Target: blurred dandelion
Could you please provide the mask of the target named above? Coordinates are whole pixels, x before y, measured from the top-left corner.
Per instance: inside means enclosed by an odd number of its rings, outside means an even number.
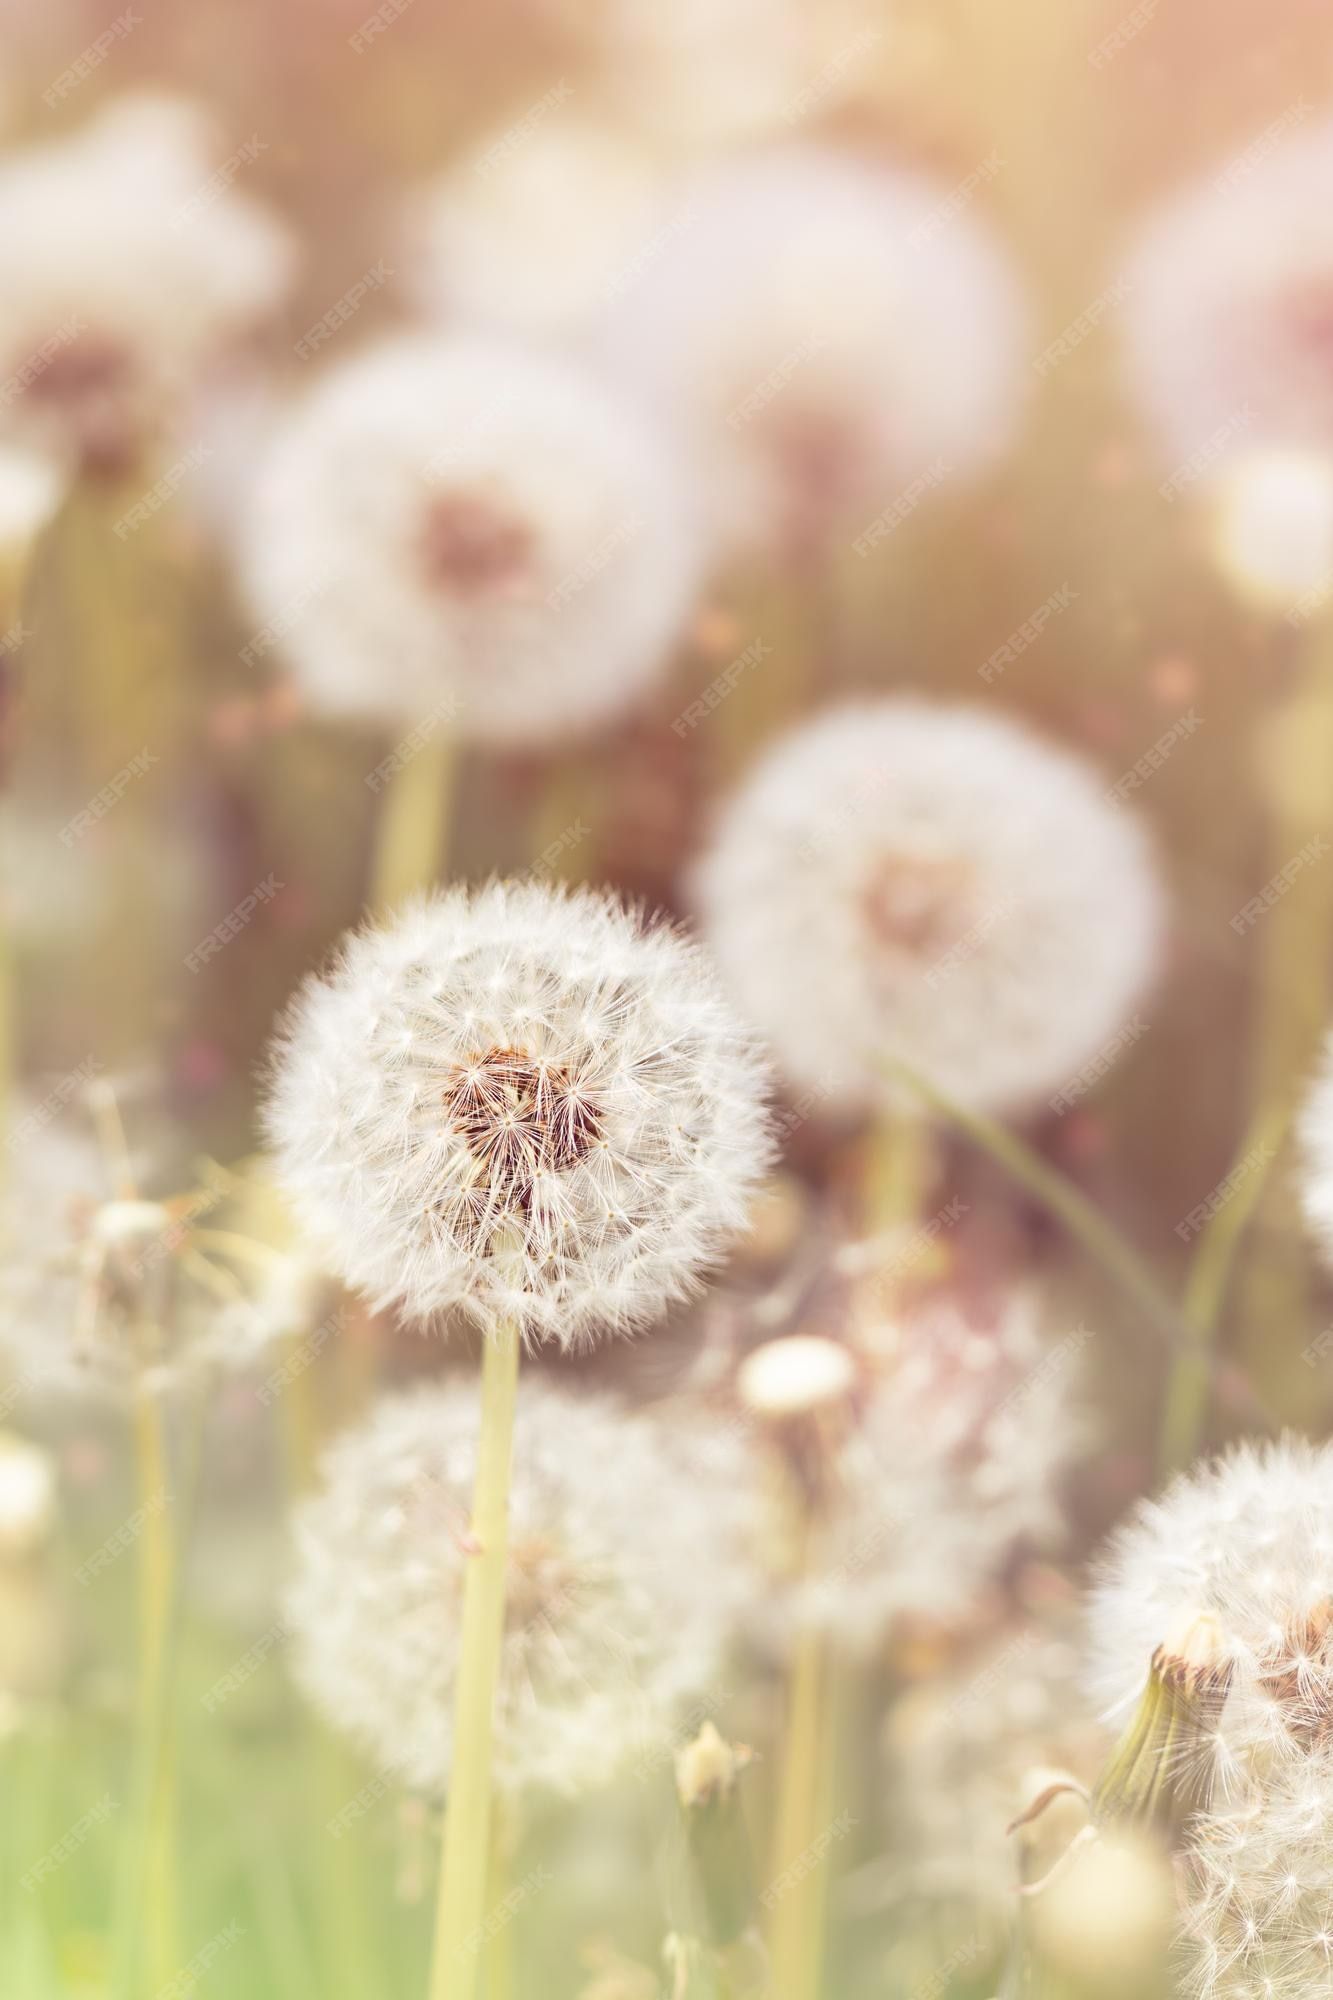
[[[704,928],[727,985],[795,1084],[817,1085],[836,1109],[896,1101],[888,1069],[898,1058],[969,1108],[1019,1112],[1069,1080],[1121,1026],[1157,970],[1164,903],[1147,840],[1134,818],[1108,801],[1086,765],[1012,722],[967,708],[946,709],[900,698],[838,708],[793,732],[766,756],[725,809],[695,877]]]
[[[820,148],[790,146],[727,163],[673,199],[682,213],[607,317],[603,337],[608,364],[672,422],[694,452],[721,536],[730,544],[807,556],[863,529],[918,479],[930,484],[979,473],[1010,441],[1019,419],[1025,310],[1004,250],[969,215],[941,215],[942,193],[919,176]]]
[[[496,1722],[496,1780],[507,1795],[592,1789],[626,1767],[669,1770],[671,1730],[693,1700],[718,1697],[726,1647],[742,1599],[748,1510],[734,1442],[665,1426],[596,1394],[576,1393],[531,1376],[519,1391],[507,1566],[507,1604]],[[385,1769],[428,1793],[447,1790],[451,1758],[450,1703],[459,1669],[463,1583],[469,1564],[468,1521],[477,1450],[475,1393],[467,1383],[433,1385],[381,1403],[366,1422],[331,1446],[320,1489],[296,1517],[296,1570],[286,1599],[296,1674],[314,1701]]]
[[[284,225],[218,173],[221,142],[205,109],[183,98],[142,94],[113,101],[77,131],[10,156],[0,173],[0,252],[10,278],[0,315],[1,427],[95,468],[120,471],[179,414],[208,375],[235,357],[281,301],[295,271],[294,245]]]

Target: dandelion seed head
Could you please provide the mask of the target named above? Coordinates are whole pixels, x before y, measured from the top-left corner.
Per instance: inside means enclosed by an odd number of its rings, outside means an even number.
[[[442,323],[465,315],[470,323],[551,337],[574,335],[586,325],[640,246],[664,178],[662,165],[634,137],[609,122],[552,108],[518,141],[508,124],[483,136],[470,154],[411,196],[405,221],[410,289],[418,306]]]
[[[186,100],[144,93],[113,101],[73,133],[9,154],[0,168],[0,250],[9,279],[0,306],[0,382],[6,382],[4,428],[76,458],[119,463],[225,361],[275,309],[290,284],[296,256],[289,232],[234,181],[245,168],[222,159],[222,143],[203,111]]]
[[[582,1790],[639,1761],[670,1772],[670,1731],[690,1702],[720,1698],[724,1652],[742,1585],[748,1514],[733,1443],[698,1428],[683,1434],[598,1395],[572,1394],[530,1374],[521,1384],[516,1422],[504,1638],[497,1710],[497,1769],[505,1789]],[[297,1516],[295,1568],[286,1603],[296,1675],[318,1708],[405,1783],[434,1793],[445,1788],[451,1756],[451,1695],[457,1668],[478,1418],[473,1387],[461,1382],[424,1388],[388,1400],[328,1451],[321,1487]]]
[[[697,905],[724,979],[794,1084],[818,1088],[833,1109],[854,1110],[895,1095],[885,1070],[897,1057],[969,1106],[984,1111],[1017,1111],[1067,1081],[1116,1033],[1150,981],[1158,960],[1163,901],[1144,834],[1129,813],[1108,802],[1084,764],[1001,717],[896,698],[840,708],[792,733],[764,758],[725,809],[696,874]]]
[[[279,426],[257,473],[239,528],[240,571],[255,617],[274,628],[311,707],[332,716],[405,726],[447,710],[446,725],[467,738],[519,744],[587,730],[632,706],[656,680],[692,607],[700,573],[701,535],[672,451],[648,419],[576,363],[482,335],[410,335],[387,340],[329,371]]]
[[[914,479],[962,477],[991,461],[1013,434],[1022,397],[1024,311],[1014,275],[984,226],[968,214],[939,215],[948,193],[913,175],[812,146],[790,146],[730,161],[676,194],[635,283],[607,314],[603,340],[609,365],[666,415],[692,445],[725,540],[805,551],[837,529],[854,532],[901,496]]]
[[[161,1201],[125,1195],[93,1129],[84,1095],[60,1086],[60,1102],[16,1100],[5,1135],[6,1171],[0,1179],[0,1387],[16,1405],[38,1409],[66,1401],[123,1403],[145,1383],[166,1391],[244,1365],[291,1324],[256,1311],[255,1268],[247,1261],[239,1273],[195,1252],[191,1229],[213,1204],[213,1196],[200,1192]],[[136,1148],[129,1163],[136,1179],[161,1179],[160,1148]]]
[[[388,926],[351,937],[335,970],[305,987],[280,1039],[268,1118],[279,1169],[297,1213],[348,1282],[417,1319],[460,1306],[488,1325],[499,1315],[518,1318],[527,1337],[574,1348],[604,1329],[631,1331],[689,1292],[744,1220],[749,1196],[768,1162],[761,1065],[718,994],[704,955],[669,928],[646,925],[605,895],[499,882],[474,893],[460,889],[416,903]],[[494,1254],[501,1243],[517,1244],[518,1261]]]
[[[1137,1700],[1156,1651],[1185,1618],[1196,1637],[1211,1632],[1213,1649],[1229,1668],[1228,1688],[1217,1724],[1197,1750],[1217,1803],[1240,1794],[1255,1777],[1304,1761],[1333,1724],[1333,1546],[1326,1526],[1333,1501],[1333,1449],[1290,1437],[1259,1444],[1244,1444],[1176,1479],[1159,1499],[1142,1503],[1114,1539],[1090,1596],[1090,1654],[1095,1690],[1109,1713],[1122,1722]]]
[[[1207,470],[1259,445],[1301,449],[1333,444],[1333,122],[1321,119],[1266,147],[1262,133],[1248,150],[1216,166],[1148,213],[1126,261],[1123,277],[1125,354],[1129,383],[1160,435],[1165,456],[1184,465],[1196,451],[1210,455]]]
[[[1017,1290],[994,1306],[984,1327],[959,1303],[943,1296],[923,1303],[900,1328],[892,1365],[860,1369],[855,1401],[806,1412],[821,1420],[818,1437],[797,1436],[793,1468],[818,1517],[817,1556],[802,1570],[798,1541],[773,1549],[775,1580],[759,1615],[760,1626],[780,1648],[802,1624],[826,1626],[845,1645],[868,1650],[915,1621],[953,1626],[965,1620],[1018,1546],[1051,1546],[1064,1533],[1057,1481],[1083,1442],[1076,1357],[1065,1360],[1047,1338],[1038,1299]]]
[[[1267,1994],[1278,2000],[1315,2000],[1333,1993],[1333,1864],[1329,1860],[1333,1812],[1333,1759],[1326,1741],[1298,1764],[1269,1770],[1260,1785],[1225,1809],[1195,1820],[1182,1876],[1183,1990],[1194,2000],[1249,2000],[1250,1995]]]

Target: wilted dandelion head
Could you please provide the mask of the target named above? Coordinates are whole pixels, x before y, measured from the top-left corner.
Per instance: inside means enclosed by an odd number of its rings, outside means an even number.
[[[1122,1721],[1135,1705],[1158,1653],[1187,1618],[1195,1645],[1206,1622],[1208,1660],[1227,1669],[1225,1699],[1196,1754],[1210,1796],[1219,1800],[1240,1794],[1247,1780],[1285,1764],[1302,1762],[1333,1731],[1333,1449],[1288,1436],[1279,1442],[1247,1443],[1177,1479],[1158,1500],[1143,1503],[1113,1540],[1090,1599],[1091,1655],[1095,1685],[1110,1712]]]
[[[8,277],[0,307],[0,375],[4,426],[88,461],[119,466],[277,306],[293,274],[294,250],[288,231],[236,183],[250,164],[214,133],[206,114],[188,101],[145,95],[114,101],[73,133],[9,155],[0,167],[0,252]]]
[[[1132,815],[1105,799],[1090,769],[1011,722],[967,708],[946,709],[897,698],[841,708],[796,731],[769,753],[726,809],[696,877],[703,922],[725,980],[794,1083],[816,1088],[831,1108],[857,1109],[892,1092],[885,1068],[898,1058],[979,1110],[1016,1109],[1067,1082],[1121,1027],[1156,966],[1162,900],[1145,838]]]
[[[1326,1744],[1299,1765],[1272,1773],[1259,1793],[1230,1810],[1196,1820],[1183,1883],[1184,1991],[1194,2000],[1324,2000],[1333,1993],[1333,1760]]]
[[[488,1325],[497,1315],[517,1318],[528,1337],[576,1347],[601,1329],[632,1330],[688,1292],[744,1219],[749,1195],[767,1160],[761,1065],[718,994],[704,955],[668,927],[647,925],[606,895],[500,882],[475,892],[459,889],[413,905],[390,926],[353,935],[333,971],[310,982],[296,1001],[280,1040],[268,1117],[280,1173],[297,1212],[351,1284],[417,1318],[460,1305]]]
[[[408,207],[406,277],[414,302],[442,321],[463,315],[471,322],[545,335],[576,334],[601,305],[640,247],[663,176],[662,165],[624,128],[554,107],[532,129],[515,136],[512,121],[484,134],[469,154],[411,196]]]
[[[518,1398],[507,1569],[507,1609],[497,1712],[497,1761],[504,1785],[576,1790],[601,1782],[629,1761],[650,1760],[660,1776],[670,1774],[669,1731],[690,1698],[708,1704],[726,1695],[718,1681],[739,1582],[744,1522],[732,1447],[697,1430],[685,1436],[599,1396],[573,1395],[528,1376]],[[322,1487],[298,1515],[296,1569],[286,1603],[296,1671],[311,1699],[388,1770],[412,1785],[435,1792],[446,1786],[451,1753],[450,1695],[457,1670],[477,1427],[475,1393],[463,1383],[426,1388],[389,1400],[329,1451]]]
[[[949,193],[906,173],[816,148],[790,147],[729,163],[681,194],[652,236],[653,252],[609,315],[604,339],[609,363],[668,414],[697,453],[722,536],[744,544],[773,544],[804,554],[838,528],[851,538],[896,504],[919,479],[918,502],[934,485],[974,471],[1001,450],[1015,427],[1021,396],[1023,308],[1004,255],[972,216],[940,212]]]
[[[575,364],[483,338],[415,336],[385,342],[329,372],[281,426],[259,470],[240,529],[243,578],[255,615],[280,642],[312,707],[331,714],[402,725],[445,714],[449,726],[468,737],[519,743],[586,729],[631,706],[664,667],[669,646],[690,611],[698,576],[699,540],[670,451],[644,418]]]
[[[46,1539],[54,1520],[56,1493],[55,1466],[49,1451],[9,1431],[0,1431],[0,1556],[25,1555]]]
[[[1205,470],[1211,475],[1227,457],[1260,445],[1333,447],[1333,125],[1325,118],[1274,143],[1265,134],[1149,213],[1122,275],[1129,382],[1160,434],[1165,454],[1183,467],[1195,452],[1208,452]]]

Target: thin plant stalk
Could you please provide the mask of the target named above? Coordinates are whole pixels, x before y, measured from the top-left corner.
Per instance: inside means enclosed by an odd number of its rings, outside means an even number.
[[[1193,1338],[1178,1350],[1171,1370],[1163,1417],[1159,1463],[1163,1476],[1183,1468],[1195,1456],[1207,1417],[1217,1334],[1229,1281],[1244,1233],[1259,1206],[1288,1121],[1286,1111],[1262,1116],[1246,1135],[1240,1159],[1258,1150],[1260,1160],[1206,1226],[1188,1273],[1182,1312]]]
[[[167,1663],[172,1618],[174,1562],[169,1459],[161,1397],[151,1385],[144,1383],[137,1392],[135,1407],[135,1441],[140,1519],[138,1612],[139,1626],[139,1730],[144,1759],[142,1904],[140,1911],[153,1990],[164,1987],[176,1972],[174,1834],[174,1786],[169,1753],[166,1705],[169,1698]]]
[[[827,1734],[823,1719],[829,1679],[828,1639],[816,1620],[809,1620],[798,1631],[789,1677],[788,1705],[783,1734],[769,1894],[773,1902],[768,1940],[776,2000],[817,2000],[822,1952],[823,1864],[808,1866],[810,1853],[821,1832],[820,1813]]]
[[[929,1124],[917,1108],[895,1108],[882,1114],[871,1133],[866,1172],[866,1221],[871,1232],[883,1232],[911,1225],[918,1219],[931,1169]]]
[[[1254,912],[1252,926],[1243,934],[1259,954],[1254,1016],[1251,1093],[1255,1123],[1276,1119],[1292,1109],[1307,1079],[1327,1025],[1330,996],[1330,937],[1333,933],[1333,863],[1326,855],[1333,809],[1333,622],[1324,616],[1304,636],[1293,689],[1264,731],[1261,779],[1267,802],[1267,869],[1274,880],[1292,862],[1298,868],[1271,905]],[[1302,1240],[1289,1178],[1283,1176],[1263,1201],[1255,1251],[1245,1272],[1245,1323],[1255,1328],[1302,1324],[1311,1309],[1309,1258],[1292,1254],[1291,1239]],[[1271,1341],[1250,1351],[1257,1372],[1277,1359]]]
[[[1016,1134],[993,1120],[959,1105],[935,1084],[900,1062],[892,1064],[892,1073],[912,1086],[935,1111],[965,1133],[1060,1223],[1094,1263],[1098,1264],[1174,1353],[1195,1346],[1191,1325],[1158,1281],[1148,1264],[1070,1180],[1026,1145]],[[1275,1429],[1273,1420],[1253,1392],[1238,1385],[1234,1392],[1250,1422],[1266,1429]],[[1216,1360],[1210,1353],[1205,1360],[1212,1379],[1217,1380]]]
[[[504,1624],[510,1476],[520,1348],[519,1327],[512,1321],[501,1321],[485,1340],[481,1398],[481,1430],[471,1524],[478,1551],[469,1558],[464,1590],[460,1661],[455,1695],[453,1753],[442,1845],[439,1894],[429,1994],[431,2000],[470,2000],[478,1981],[490,1840],[494,1720]]]
[[[374,914],[384,916],[410,895],[432,886],[444,872],[455,790],[457,743],[443,726],[410,753],[402,756],[382,795],[375,840],[370,900]]]

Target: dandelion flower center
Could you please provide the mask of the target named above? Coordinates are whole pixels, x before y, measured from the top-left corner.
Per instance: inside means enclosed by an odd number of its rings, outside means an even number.
[[[433,587],[467,599],[521,594],[531,581],[535,552],[533,529],[515,514],[479,494],[457,491],[435,495],[428,508],[420,547],[428,580]]]
[[[930,958],[951,949],[966,931],[970,916],[974,877],[970,865],[960,856],[905,851],[882,856],[871,875],[863,895],[863,908],[873,942],[888,957]]]
[[[527,1209],[538,1178],[570,1169],[584,1159],[602,1135],[601,1117],[595,1104],[566,1066],[539,1061],[517,1048],[494,1048],[460,1068],[443,1093],[444,1107],[475,1162],[479,1179],[499,1204]]]

